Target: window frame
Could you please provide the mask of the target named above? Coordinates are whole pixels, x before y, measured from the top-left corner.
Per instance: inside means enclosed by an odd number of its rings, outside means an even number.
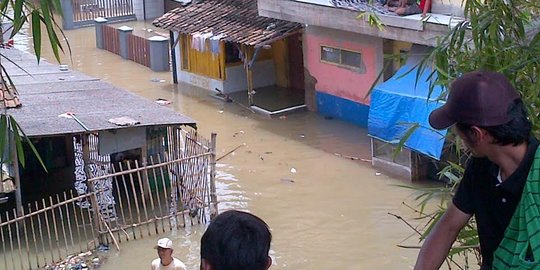
[[[347,69],[356,71],[361,73],[365,73],[366,71],[365,65],[363,60],[363,56],[362,52],[356,50],[346,49],[334,46],[332,46],[324,44],[320,44],[319,55],[319,60],[322,64],[323,63],[336,66]],[[360,61],[359,66],[353,66],[345,64],[343,64],[343,58],[342,51],[346,51],[350,53],[355,53],[360,55]],[[323,50],[325,47],[330,49],[339,50],[339,63],[328,61],[323,59]]]

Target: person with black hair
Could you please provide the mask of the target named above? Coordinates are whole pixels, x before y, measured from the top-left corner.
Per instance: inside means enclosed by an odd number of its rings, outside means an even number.
[[[498,72],[478,71],[464,74],[452,83],[446,103],[430,114],[429,121],[431,126],[436,129],[444,129],[454,126],[454,130],[469,149],[472,155],[468,162],[462,179],[452,201],[445,213],[430,232],[421,249],[415,266],[415,270],[437,269],[441,266],[460,231],[474,214],[476,221],[482,258],[481,265],[482,270],[492,269],[494,260],[506,260],[497,254],[507,238],[506,231],[510,223],[514,224],[514,212],[521,207],[520,201],[534,160],[539,143],[531,134],[531,124],[527,117],[527,112],[520,96],[506,77]],[[511,269],[509,265],[503,269]]]
[[[266,270],[272,265],[272,260],[269,253],[272,236],[268,226],[263,220],[252,214],[245,212],[233,210],[229,210],[220,214],[212,221],[202,237],[201,242],[201,257],[200,270]]]

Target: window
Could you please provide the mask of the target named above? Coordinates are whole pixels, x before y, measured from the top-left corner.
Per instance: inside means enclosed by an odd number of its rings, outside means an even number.
[[[360,72],[365,72],[365,66],[362,60],[361,53],[332,47],[325,46],[321,46],[321,61],[328,63],[334,64],[348,68],[350,68]]]

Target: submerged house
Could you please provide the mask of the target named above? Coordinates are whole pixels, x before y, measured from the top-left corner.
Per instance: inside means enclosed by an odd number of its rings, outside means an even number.
[[[4,204],[0,204],[0,208],[6,210],[45,198],[66,191],[75,189],[79,195],[87,191],[86,181],[91,177],[102,176],[112,173],[113,163],[125,160],[137,160],[138,164],[150,163],[148,158],[171,150],[171,139],[167,132],[170,128],[189,127],[196,128],[196,122],[191,118],[138,96],[95,78],[48,63],[42,59],[38,66],[34,55],[11,49],[2,51],[2,55],[10,59],[20,67],[7,61],[3,63],[17,89],[22,106],[10,109],[6,112],[14,117],[37,151],[47,170],[46,172],[27,143],[24,148],[26,164],[8,168],[8,174],[15,177],[11,179],[14,186],[8,190],[0,191]]]
[[[16,121],[31,143],[23,143],[25,164],[10,161],[2,170],[2,188],[0,192],[0,233],[3,243],[11,243],[0,247],[0,263],[7,269],[43,269],[56,262],[98,248],[115,247],[118,252],[122,242],[168,231],[174,231],[186,226],[204,223],[213,218],[218,212],[215,184],[216,134],[207,139],[197,133],[195,121],[168,108],[161,100],[151,101],[92,77],[69,70],[68,66],[51,64],[42,59],[38,66],[34,55],[12,49],[0,51],[3,56],[14,62],[2,62],[18,91],[17,99],[1,91],[0,101]],[[19,143],[9,142],[11,157],[23,157],[13,146]],[[44,167],[31,149],[31,144],[36,148]],[[22,106],[10,106],[17,102]]]
[[[304,107],[304,68],[302,52],[301,32],[302,26],[298,23],[258,16],[257,0],[207,0],[203,1],[187,1],[183,4],[170,0],[165,7],[172,8],[152,23],[156,26],[170,31],[171,37],[173,78],[175,82],[184,82],[214,91],[224,98],[233,100],[265,113],[271,114],[292,108],[296,109]]]
[[[463,21],[463,10],[460,0],[443,1],[439,0],[432,0],[431,12],[425,19],[419,14],[399,16],[383,7],[378,1],[354,0],[258,0],[259,15],[299,23],[305,25],[303,41],[306,87],[314,89],[314,94],[310,103],[316,105],[309,108],[325,116],[344,120],[363,127],[368,127],[368,133],[372,138],[372,153],[374,165],[410,179],[421,179],[425,174],[417,173],[418,169],[430,160],[440,158],[442,140],[436,143],[438,150],[427,155],[423,149],[414,144],[405,145],[405,149],[396,158],[394,151],[398,137],[405,135],[404,128],[398,128],[400,132],[384,138],[374,133],[373,123],[381,123],[371,117],[371,107],[376,106],[379,113],[397,116],[402,120],[410,120],[427,119],[430,110],[416,111],[414,117],[407,119],[402,118],[412,115],[403,113],[415,110],[415,100],[427,100],[429,82],[411,83],[410,77],[403,80],[402,76],[395,76],[396,72],[403,76],[406,72],[401,67],[406,64],[406,57],[422,57],[416,52],[411,51],[413,47],[422,47],[420,54],[425,54],[425,49],[437,45],[438,40],[446,35],[451,27]],[[383,98],[374,100],[370,90],[374,84],[378,84],[386,81],[390,82],[379,89],[389,91],[396,101],[408,101],[401,104],[399,114],[394,114],[395,107],[381,107],[373,102],[384,102]],[[375,14],[383,28],[376,27],[368,14]],[[415,82],[416,70],[409,73]],[[410,65],[408,71],[415,66]]]

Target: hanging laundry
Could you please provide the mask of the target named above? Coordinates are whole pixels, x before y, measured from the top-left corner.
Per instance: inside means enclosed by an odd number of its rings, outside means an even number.
[[[210,49],[213,54],[219,54],[220,52],[220,40],[226,36],[223,34],[218,34],[220,35],[216,35],[210,38]]]
[[[209,39],[213,36],[212,32],[208,32],[200,35],[200,39],[201,45],[200,43],[201,51],[207,51],[207,39]]]
[[[194,33],[193,35],[192,33],[191,48],[197,51],[201,51],[202,50],[201,47],[200,36],[202,36],[198,33]]]

